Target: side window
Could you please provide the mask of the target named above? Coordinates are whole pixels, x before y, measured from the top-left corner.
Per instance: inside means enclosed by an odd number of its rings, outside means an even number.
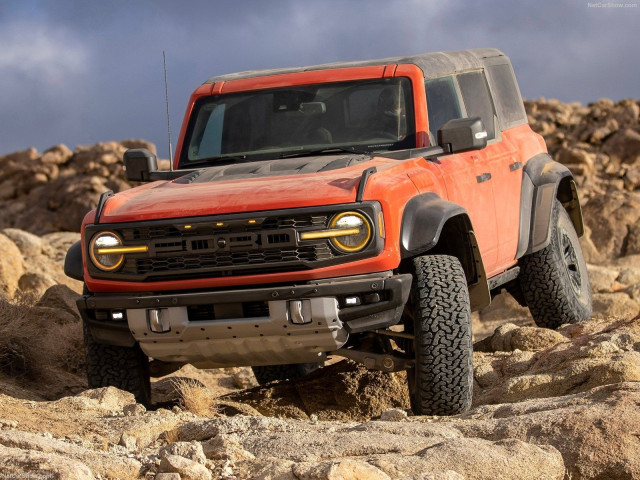
[[[456,89],[454,84],[453,77],[449,76],[426,81],[426,89],[429,129],[432,139],[437,138],[437,131],[443,124],[452,119],[461,118],[461,110]]]
[[[458,75],[458,81],[466,111],[468,117],[481,117],[487,131],[488,139],[495,138],[495,133],[494,110],[493,105],[486,81],[482,72],[473,72],[469,73]]]
[[[488,67],[489,74],[492,87],[495,96],[496,106],[501,117],[501,123],[503,128],[508,128],[526,122],[526,116],[522,100],[510,65],[506,64],[501,64]]]

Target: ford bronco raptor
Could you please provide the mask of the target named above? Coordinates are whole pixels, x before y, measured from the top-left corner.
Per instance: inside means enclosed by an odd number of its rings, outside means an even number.
[[[77,304],[83,320],[89,386],[113,385],[134,393],[140,402],[150,402],[149,374],[166,373],[187,362],[201,368],[252,366],[259,383],[301,376],[322,365],[327,356],[342,356],[386,372],[406,370],[413,413],[451,415],[470,408],[473,384],[471,312],[489,305],[493,295],[505,289],[530,310],[537,325],[551,328],[588,319],[593,311],[590,285],[578,238],[583,234],[581,207],[572,173],[548,155],[543,138],[530,129],[510,60],[497,49],[475,49],[369,61],[231,74],[211,78],[194,91],[187,107],[171,171],[158,171],[156,156],[146,149],[128,149],[123,158],[128,180],[147,183],[116,195],[107,191],[82,223],[82,240],[70,248],[64,265],[67,275],[83,281],[87,288]]]

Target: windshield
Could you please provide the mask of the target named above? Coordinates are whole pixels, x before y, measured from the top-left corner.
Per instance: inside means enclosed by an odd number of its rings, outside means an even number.
[[[217,164],[243,160],[273,159],[288,156],[328,153],[344,150],[358,152],[384,151],[415,147],[415,131],[410,80],[405,77],[297,86],[206,97],[196,103],[187,132],[180,163],[184,167],[198,163]]]

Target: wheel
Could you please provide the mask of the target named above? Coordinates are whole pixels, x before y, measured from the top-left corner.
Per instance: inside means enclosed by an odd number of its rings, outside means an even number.
[[[417,415],[454,415],[467,411],[471,407],[473,382],[473,353],[470,305],[466,277],[458,258],[442,255],[416,257],[412,262],[413,278],[408,317],[404,328],[414,334],[413,348],[416,366],[407,372],[412,410]]]
[[[133,347],[122,347],[102,344],[95,342],[86,323],[84,323],[83,327],[88,386],[94,388],[113,386],[131,393],[135,396],[137,402],[149,407],[151,399],[149,365],[148,358],[137,345]]]
[[[299,378],[303,377],[311,373],[321,367],[322,363],[302,363],[300,364],[274,365],[272,366],[257,366],[251,367],[260,386],[274,381],[280,381]]]
[[[570,218],[560,202],[556,200],[554,206],[552,217],[552,227],[550,243],[547,247],[524,257],[521,261],[521,271],[519,277],[521,289],[534,320],[538,326],[555,329],[566,323],[575,323],[588,320],[592,315],[592,294],[586,265],[578,238]]]

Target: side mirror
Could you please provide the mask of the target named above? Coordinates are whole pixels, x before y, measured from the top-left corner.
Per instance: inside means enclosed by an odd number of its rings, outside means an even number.
[[[474,117],[470,118],[465,118],[449,120],[437,131],[438,145],[451,153],[455,153],[485,148],[487,144],[487,131],[480,117]]]
[[[156,155],[147,149],[129,149],[124,153],[123,158],[126,171],[126,177],[128,181],[143,182],[151,181],[151,173],[158,170]]]

